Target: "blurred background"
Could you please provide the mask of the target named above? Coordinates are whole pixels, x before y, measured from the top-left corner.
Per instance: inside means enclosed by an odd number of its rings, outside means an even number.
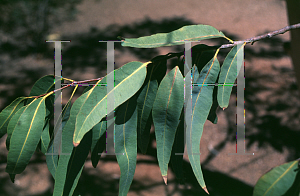
[[[183,1],[175,0],[67,0],[63,1],[53,0],[38,1],[34,0],[0,0],[0,112],[17,97],[29,95],[32,86],[40,77],[54,73],[54,43],[45,43],[45,40],[71,40],[71,43],[62,43],[62,77],[78,80],[97,78],[106,75],[106,43],[99,43],[98,40],[117,40],[117,36],[132,38],[173,31],[186,25],[199,24],[211,25],[233,40],[242,40],[288,26],[289,20],[286,2],[281,0],[247,1],[235,0],[211,1],[187,0]],[[202,168],[207,187],[211,195],[245,195],[252,195],[253,188],[259,177],[272,168],[300,157],[299,132],[299,109],[300,105],[298,87],[291,56],[290,32],[245,46],[245,122],[246,136],[245,141],[246,153],[254,153],[254,155],[228,155],[235,152],[236,116],[236,88],[234,86],[228,109],[224,110],[217,108],[218,124],[206,121],[200,147]],[[198,184],[186,156],[184,166],[186,185],[179,185],[170,169],[168,177],[168,186],[165,186],[157,163],[155,144],[153,140],[155,136],[152,128],[151,141],[146,155],[138,154],[137,165],[129,196],[186,196],[201,195],[203,192]],[[52,195],[54,182],[45,162],[45,157],[41,152],[35,153],[25,171],[15,177],[15,183],[10,182],[9,175],[5,172],[7,153],[5,145],[6,135],[0,139],[0,196],[45,196]],[[114,196],[118,194],[119,168],[114,155],[101,158],[97,168],[93,168],[89,156],[77,188],[83,196]],[[128,62],[136,60],[146,62],[158,55],[182,51],[184,46],[165,47],[158,49],[141,49],[120,47],[120,43],[115,43],[115,69]],[[63,91],[63,104],[67,103],[72,88]],[[223,40],[216,40],[202,42],[212,45],[227,43]],[[218,58],[222,62],[230,49],[220,51]],[[167,61],[169,69],[177,65],[177,59]],[[75,97],[79,96],[84,88],[80,87]]]

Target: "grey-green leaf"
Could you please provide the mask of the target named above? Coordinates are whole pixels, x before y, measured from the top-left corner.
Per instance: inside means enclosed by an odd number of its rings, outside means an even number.
[[[128,192],[134,176],[136,166],[137,150],[137,131],[136,133],[137,125],[137,117],[136,96],[134,96],[128,100],[120,106],[116,114],[115,127],[115,151],[117,159],[120,169],[121,173],[119,185],[119,196],[126,196]]]
[[[276,167],[271,170],[262,176],[257,182],[254,188],[253,196],[263,196],[261,195],[268,196],[298,196],[299,194],[300,182],[299,176],[298,161],[293,161]]]
[[[244,56],[244,45],[235,45],[231,50],[226,57],[221,68],[220,74],[218,82],[218,97],[217,95],[218,102],[221,108],[223,108],[223,109],[228,107],[230,97],[233,85],[241,68]]]
[[[147,69],[151,68],[151,69],[147,71],[147,75],[144,83],[138,96],[137,101],[138,120],[137,121],[137,129],[138,145],[142,153],[145,154],[147,150],[147,148],[149,141],[151,124],[149,122],[150,115],[152,108],[156,95],[158,87],[158,83],[154,75],[154,69],[155,69],[157,65],[155,66],[151,65],[147,67]]]
[[[180,45],[185,43],[185,41],[198,41],[207,39],[216,38],[220,37],[228,39],[224,34],[213,27],[212,26],[199,24],[200,25],[193,25],[185,26],[169,33],[160,33],[149,36],[146,36],[138,38],[127,38],[122,42],[122,46],[126,46],[138,48],[155,48],[159,47],[166,46]]]
[[[18,121],[10,121],[10,123],[15,124],[10,141],[10,149],[8,154],[6,172],[12,174],[18,174],[24,171],[40,140],[44,124],[46,112],[45,107],[45,98],[39,98],[30,103],[24,110],[18,119],[15,119]]]
[[[216,56],[218,52],[217,51],[213,59],[206,64],[198,76],[197,77],[195,73],[195,82],[200,86],[193,86],[192,93],[192,108],[189,103],[187,106],[187,110],[192,110],[192,114],[191,118],[186,116],[187,129],[186,133],[187,137],[186,139],[187,145],[187,150],[190,162],[194,173],[200,186],[207,192],[208,192],[205,184],[200,164],[200,142],[203,131],[204,124],[208,117],[209,112],[211,108],[213,100],[213,92],[214,86],[208,85],[209,84],[215,84],[218,75],[220,70],[220,66]],[[188,122],[190,118],[191,122]]]
[[[156,140],[157,144],[157,156],[160,169],[165,183],[167,183],[167,171],[176,132],[177,126],[178,125],[181,111],[184,101],[184,80],[178,66],[176,66],[167,74],[161,82],[157,92],[156,98],[153,105],[152,115],[155,129]]]
[[[103,117],[113,111],[107,111],[107,102],[106,102],[108,94],[112,92],[114,93],[114,104],[115,108],[126,101],[138,91],[141,87],[145,79],[146,75],[146,67],[150,62],[145,63],[137,62],[131,62],[126,64],[122,67],[109,74],[115,74],[115,86],[109,93],[105,90],[96,85],[77,99],[73,105],[71,111],[71,115],[76,115],[76,123],[75,130],[73,138],[73,142],[74,146],[78,145],[85,134],[87,132],[99,122],[100,122]],[[107,76],[102,79],[96,83],[106,83]],[[78,113],[72,112],[73,108],[78,108]]]
[[[28,98],[25,97],[20,97],[16,99],[15,99],[12,103],[1,111],[0,116],[0,138],[7,133],[7,127],[10,120],[14,115],[23,105],[24,100]]]

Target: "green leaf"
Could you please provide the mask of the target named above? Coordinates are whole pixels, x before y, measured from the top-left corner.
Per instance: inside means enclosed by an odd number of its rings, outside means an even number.
[[[150,64],[147,68],[147,76],[139,94],[137,100],[137,108],[138,114],[137,125],[137,129],[138,145],[142,153],[145,154],[147,150],[147,148],[149,141],[151,124],[149,123],[150,115],[152,108],[156,95],[158,87],[158,83],[156,79],[153,74],[154,74],[154,70],[156,66]],[[150,67],[152,69],[148,70]]]
[[[68,163],[67,172],[63,194],[63,195],[67,195],[72,196],[76,187],[80,177],[87,157],[90,149],[91,148],[92,138],[92,133],[90,130],[84,137],[81,142],[78,146],[73,148],[72,154]],[[62,155],[60,156],[64,156],[66,155]]]
[[[45,108],[45,98],[36,99],[32,102],[25,108],[20,117],[17,121],[11,121],[9,122],[15,125],[10,141],[10,149],[8,154],[6,172],[13,174],[18,174],[24,171],[40,140],[44,124],[45,116],[46,113]]]
[[[164,180],[167,185],[167,176],[168,164],[170,159],[172,147],[174,140],[177,126],[179,122],[180,113],[183,106],[184,100],[184,82],[183,77],[180,71],[178,65],[168,73],[162,81],[158,89],[155,101],[154,101],[152,114],[155,130],[156,139],[157,145],[157,156],[160,169]]]
[[[126,196],[128,192],[134,176],[136,166],[137,150],[137,131],[136,133],[137,125],[137,107],[136,96],[134,96],[128,100],[120,106],[116,114],[115,127],[115,151],[117,159],[120,169],[121,173],[119,185],[119,196]]]
[[[293,161],[276,167],[271,170],[262,176],[257,182],[254,188],[253,196],[262,196],[260,195],[269,196],[298,196],[299,192],[299,183],[300,185],[299,178],[299,171],[296,171],[298,167],[298,161]]]
[[[216,86],[214,86],[213,95],[213,103],[208,116],[207,119],[211,121],[212,123],[217,124],[217,120],[218,120],[217,116],[216,111],[219,105],[218,106],[217,97],[217,93],[218,87]],[[195,84],[197,84],[197,80],[199,80],[199,75],[200,77],[198,70],[199,70],[197,66],[193,66],[192,78],[192,82]],[[192,99],[195,100],[196,100],[198,95],[198,90],[196,93],[196,89],[201,90],[198,88],[194,88],[193,86],[194,90],[194,93],[192,95]]]
[[[201,25],[193,25],[185,26],[169,33],[160,33],[149,36],[146,36],[138,38],[127,38],[122,42],[122,46],[126,46],[138,48],[155,48],[159,47],[166,46],[180,45],[185,43],[185,41],[197,41],[214,38],[222,37],[228,39],[224,34],[213,27],[208,25],[204,25],[200,24]]]
[[[176,177],[176,179],[178,179],[181,184],[184,184],[185,180],[183,172],[183,162],[184,144],[184,120],[184,107],[181,112],[180,121],[178,126],[177,127],[174,143],[172,149],[171,159],[170,159],[172,167]],[[177,153],[181,153],[182,154],[177,154]]]
[[[102,153],[106,147],[106,136],[107,122],[106,120],[102,120],[92,128],[92,136],[91,155],[91,159],[93,167],[96,168],[99,160],[101,156],[102,155],[98,153]]]
[[[50,141],[49,127],[50,125],[49,126],[50,122],[50,119],[48,119],[47,118],[46,123],[42,132],[41,139],[41,149],[42,153],[46,154],[45,153],[47,152]]]
[[[24,100],[28,98],[25,97],[20,97],[16,99],[12,102],[12,103],[1,111],[0,116],[0,138],[7,133],[7,127],[10,120],[14,115],[23,105]]]
[[[109,74],[115,74],[115,86],[111,92],[107,93],[107,91],[100,88],[96,85],[77,99],[73,105],[71,111],[71,115],[76,115],[76,123],[75,130],[73,138],[73,142],[74,146],[78,145],[85,134],[93,127],[106,115],[113,111],[106,111],[107,104],[106,100],[108,95],[113,91],[114,95],[114,104],[115,108],[126,101],[136,93],[141,87],[145,79],[146,75],[146,67],[150,62],[145,63],[137,62],[131,62],[126,64],[122,67]],[[106,83],[107,76],[101,80],[101,83]],[[78,113],[72,112],[73,108],[78,108]],[[99,84],[100,80],[96,83]]]
[[[77,149],[81,146],[83,147],[83,153],[79,153],[85,155],[78,159],[80,160],[72,159],[71,160],[71,156],[74,157],[74,153],[75,149],[73,145],[72,140],[75,128],[76,116],[77,115],[72,115],[72,111],[74,114],[78,113],[80,108],[76,107],[72,107],[71,110],[71,114],[68,120],[63,129],[62,134],[62,139],[61,154],[58,161],[58,165],[55,174],[55,178],[54,191],[53,195],[63,195],[65,191],[69,191],[70,192],[66,195],[72,195],[72,192],[76,186],[78,182],[80,175],[82,171],[78,165],[77,166],[74,174],[71,174],[72,179],[72,181],[68,182],[67,181],[67,177],[70,173],[75,171],[70,170],[70,165],[74,162],[78,161],[82,162],[83,158],[84,160],[86,159],[85,154],[86,150],[89,150],[90,148],[91,147],[87,148],[86,143],[92,143],[91,139],[88,139],[88,142],[83,142],[83,144],[78,146]],[[87,135],[83,138],[88,138],[92,135],[90,134],[85,134]],[[73,183],[71,189],[70,188],[71,185],[67,183]]]
[[[28,107],[26,106],[22,106],[12,117],[9,122],[8,126],[7,127],[7,131],[6,146],[7,150],[9,150],[11,137],[13,132],[15,129],[16,124],[22,114],[23,114],[24,110]]]
[[[186,131],[187,139],[187,150],[190,162],[194,173],[200,186],[208,193],[204,180],[200,164],[200,141],[203,131],[204,124],[207,119],[212,105],[213,97],[213,92],[214,86],[209,86],[206,84],[215,84],[218,74],[220,70],[220,66],[217,58],[217,54],[219,50],[218,49],[213,59],[206,64],[198,76],[195,71],[195,76],[194,81],[200,86],[193,86],[192,93],[192,108],[188,103],[187,110],[192,110],[191,122],[187,122],[187,133]],[[187,121],[188,119],[187,115],[186,117]]]
[[[235,45],[231,50],[226,57],[221,68],[220,74],[218,82],[218,96],[217,96],[220,107],[224,109],[228,107],[230,97],[233,85],[236,79],[242,65],[243,59],[241,59],[244,57],[243,52],[244,45]],[[242,58],[237,58],[238,56]]]
[[[29,96],[37,96],[42,95],[49,92],[54,90],[54,84],[55,86],[54,80],[55,82],[55,77],[52,75],[47,75],[43,77],[36,81],[32,88],[30,93]],[[26,101],[27,104],[34,100],[34,98],[31,98]],[[54,101],[54,93],[47,98],[52,97]],[[53,102],[52,104],[52,109],[53,107]]]

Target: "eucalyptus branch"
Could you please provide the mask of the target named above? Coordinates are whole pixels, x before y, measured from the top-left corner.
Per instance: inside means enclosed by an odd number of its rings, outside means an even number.
[[[241,44],[246,43],[246,44],[250,43],[252,44],[257,41],[264,39],[273,37],[280,34],[283,34],[288,31],[295,29],[300,28],[300,23],[292,25],[288,26],[287,26],[281,29],[277,30],[261,35],[253,37],[243,40],[239,41],[235,41],[231,44],[226,44],[214,46],[208,46],[200,50],[199,50],[195,52],[200,52],[204,51],[220,49],[229,48],[231,48],[239,44]],[[176,53],[168,53],[165,57],[164,59],[169,59],[171,58],[180,56],[184,54],[184,51]]]
[[[56,90],[50,92],[50,93],[51,94],[64,89],[70,86],[76,85],[89,82],[98,81],[103,79],[105,77],[100,77],[102,78],[92,79],[80,81],[73,81],[72,83],[68,84],[65,86],[61,88],[57,89],[54,89]],[[35,98],[39,98],[44,96],[48,94],[50,94],[48,93],[46,93],[38,96],[34,96]]]
[[[240,41],[236,41],[232,44],[225,44],[218,47],[219,46],[215,46],[221,49],[226,48],[230,48],[235,46],[236,45],[241,44],[246,42],[246,44],[250,43],[252,44],[257,41],[275,36],[280,34],[284,34],[284,33],[293,29],[295,29],[300,28],[300,23],[296,24],[284,27],[284,28],[267,33],[259,36],[257,36]]]

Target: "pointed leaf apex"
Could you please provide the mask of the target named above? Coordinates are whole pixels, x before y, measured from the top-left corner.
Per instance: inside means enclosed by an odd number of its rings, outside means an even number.
[[[206,187],[203,187],[204,190],[208,195],[209,193]]]
[[[167,174],[166,176],[162,176],[165,184],[167,185]]]
[[[224,106],[223,111],[226,109]]]
[[[80,142],[76,143],[74,140],[73,143],[74,147],[77,147],[78,146]]]

